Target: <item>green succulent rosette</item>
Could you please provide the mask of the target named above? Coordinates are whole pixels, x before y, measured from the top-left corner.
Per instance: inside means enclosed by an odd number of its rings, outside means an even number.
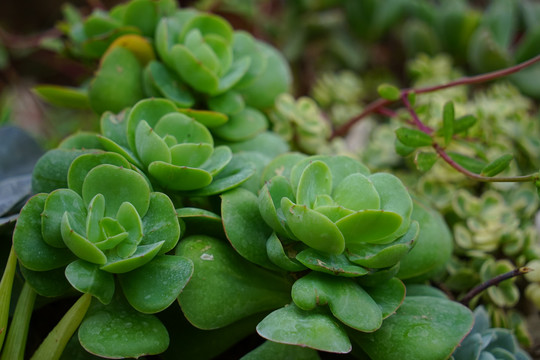
[[[180,227],[172,201],[163,193],[153,192],[147,180],[140,174],[130,168],[130,164],[117,153],[87,153],[76,157],[69,168],[67,179],[68,187],[55,190],[49,193],[40,193],[31,198],[22,211],[17,223],[13,239],[14,247],[27,279],[31,285],[40,281],[52,273],[57,273],[61,269],[71,286],[82,292],[91,294],[105,304],[111,301],[115,292],[115,275],[117,275],[126,298],[138,311],[150,313],[160,311],[172,302],[180,290],[177,285],[172,283],[173,279],[163,278],[162,287],[177,289],[176,295],[168,298],[162,303],[146,302],[142,297],[136,278],[155,271],[155,276],[160,276],[161,271],[149,263],[155,261],[176,267],[175,263],[183,266],[190,261],[179,257],[171,257],[165,254],[175,247],[180,237]],[[57,294],[44,294],[52,297]]]
[[[243,164],[235,160],[230,149],[224,145],[215,147],[212,135],[206,126],[179,111],[174,103],[165,99],[146,99],[140,101],[123,116],[117,117],[107,112],[102,118],[100,142],[105,149],[121,154],[142,170],[156,185],[169,191],[189,192],[194,195],[212,195],[222,192],[245,182],[255,171],[249,164]]]
[[[221,194],[221,216],[225,234],[232,248],[215,239],[200,237],[187,239],[178,246],[177,253],[194,261],[196,276],[178,298],[183,311],[191,324],[204,329],[214,329],[226,326],[258,311],[267,314],[257,326],[257,333],[271,342],[301,346],[329,352],[346,353],[351,350],[351,334],[376,332],[397,310],[405,299],[405,286],[397,276],[400,262],[413,247],[421,227],[414,217],[412,199],[398,178],[389,174],[372,174],[360,162],[345,156],[308,156],[298,153],[287,153],[278,156],[265,167],[261,175],[263,186],[258,195],[244,188],[236,188]],[[205,296],[212,288],[208,279],[224,261],[231,265],[231,276],[219,276],[220,294],[243,293],[244,300],[237,299],[234,306],[225,308],[215,296]],[[271,302],[261,295],[271,288],[280,289]],[[406,329],[411,325],[407,320],[401,319],[396,321]],[[414,275],[425,271],[415,269]],[[424,223],[426,217],[417,216]]]
[[[300,242],[310,253],[315,252],[325,256],[343,256],[352,263],[367,268],[385,268],[395,265],[411,248],[419,225],[411,221],[413,203],[409,193],[397,177],[384,173],[372,174],[360,163],[350,158],[342,156],[314,156],[305,158],[292,166],[289,173],[277,175],[268,179],[259,194],[259,208],[263,219],[286,243],[292,241]],[[269,165],[279,171],[283,170],[276,163]]]

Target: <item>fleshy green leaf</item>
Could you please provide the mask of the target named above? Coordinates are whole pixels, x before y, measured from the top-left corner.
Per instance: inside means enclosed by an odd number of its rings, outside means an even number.
[[[47,194],[37,194],[30,199],[21,211],[13,235],[13,246],[19,260],[26,268],[36,271],[45,271],[60,268],[74,260],[73,253],[65,248],[56,248],[49,245],[43,240],[41,232],[41,215],[43,211]]]
[[[316,198],[316,197],[323,194],[330,195],[332,188],[332,176],[328,167],[323,161],[314,161],[305,168],[301,175],[296,193],[296,198],[298,205],[304,205],[312,209]]]
[[[88,109],[90,105],[87,91],[83,89],[67,87],[55,85],[38,85],[33,88],[33,91],[40,97],[46,101],[56,106],[73,108]]]
[[[281,276],[263,269],[245,260],[232,249],[226,242],[213,238],[199,235],[186,238],[181,241],[177,247],[176,254],[190,259],[194,265],[194,274],[179,297],[179,302],[186,317],[192,324],[202,329],[214,329],[222,327],[253,314],[277,308],[290,302],[290,284]]]
[[[295,204],[287,198],[282,198],[281,203],[281,208],[287,221],[287,225],[295,236],[301,241],[307,245],[317,250],[331,254],[341,254],[345,248],[345,239],[338,227],[330,219],[314,210],[310,209],[305,206]]]
[[[299,271],[305,270],[307,268],[299,262],[296,258],[297,250],[294,245],[299,243],[291,244],[287,244],[286,250],[278,237],[274,231],[269,237],[266,242],[266,249],[268,257],[272,263],[285,270],[294,272]]]
[[[131,257],[125,258],[120,257],[113,254],[109,254],[106,264],[100,267],[102,270],[113,273],[126,273],[144,265],[151,261],[159,252],[164,242],[163,241],[149,245],[139,245]]]
[[[119,276],[120,283],[127,300],[136,310],[145,313],[156,313],[162,311],[174,302],[193,274],[193,263],[188,259],[178,256],[166,255],[162,255],[155,258],[147,264],[139,268]]]
[[[365,176],[359,173],[355,174],[351,174],[340,182],[332,194],[332,198],[338,204],[348,209],[356,211],[366,209],[379,209],[380,205],[380,198],[376,189],[371,181]]]
[[[74,230],[71,224],[75,223],[71,214],[65,211],[61,224],[61,232],[64,242],[69,249],[79,258],[95,264],[105,264],[107,261],[107,257],[98,247],[83,236]]]
[[[198,189],[209,185],[212,181],[212,175],[208,172],[204,170],[195,168],[191,168],[184,166],[177,166],[160,161],[156,161],[151,163],[148,169],[151,175],[156,178],[163,187],[173,190],[177,190],[186,191]]]
[[[140,245],[149,245],[163,241],[164,242],[160,250],[159,254],[163,254],[173,249],[178,242],[181,235],[181,230],[173,204],[170,198],[162,193],[154,192],[150,194],[150,202],[148,211],[142,219],[143,233],[144,235]]]
[[[268,126],[268,122],[264,114],[255,108],[245,107],[243,110],[236,114],[229,117],[229,121],[223,125],[212,129],[213,132],[216,136],[228,141],[240,141],[249,139],[266,130]]]
[[[304,310],[312,310],[319,306],[328,305],[333,315],[348,326],[361,331],[371,332],[379,328],[382,323],[382,315],[381,310],[377,304],[369,295],[365,290],[352,279],[340,278],[316,272],[312,272],[296,281],[292,289],[292,297],[295,304],[300,308]]]
[[[184,109],[180,108],[182,109],[178,109],[178,112],[192,118],[198,122],[209,128],[217,127],[222,125],[228,122],[229,120],[228,116],[223,113],[218,112],[214,111],[205,110],[189,109]]]
[[[321,310],[316,310],[306,311],[299,308],[296,305],[292,304],[272,312],[257,325],[257,333],[264,338],[274,342],[301,346],[329,352],[340,353],[348,353],[351,349],[351,344],[345,331],[332,316]]]
[[[350,277],[356,277],[364,275],[368,273],[368,270],[352,263],[343,254],[337,255],[332,255],[322,254],[310,248],[308,248],[300,252],[296,257],[298,261],[307,267],[313,270],[337,276]]]
[[[287,179],[282,176],[274,176],[271,180],[267,181],[265,185],[259,193],[259,197],[258,204],[260,213],[265,222],[275,231],[281,235],[290,236],[289,232],[285,224],[285,217],[281,208],[281,199],[284,198],[294,199],[293,191]]]
[[[127,202],[131,203],[135,208],[140,216],[144,216],[148,210],[150,190],[149,186],[144,178],[135,171],[111,165],[106,164],[95,167],[91,170],[86,177],[82,189],[82,197],[87,205],[96,194],[100,193],[104,196],[106,205],[105,212],[105,216],[115,217],[122,203]]]
[[[276,266],[269,260],[266,250],[266,242],[272,231],[265,223],[258,210],[258,204],[256,195],[249,191],[244,189],[237,188],[227,192],[221,196],[222,201],[221,210],[225,232],[234,249],[242,256],[248,260],[269,269],[276,269]]]
[[[166,350],[169,344],[169,336],[166,329],[159,319],[152,315],[139,313],[123,300],[121,301],[115,299],[112,303],[106,306],[101,305],[93,306],[79,328],[78,337],[81,344],[86,351],[102,357],[113,358],[136,358],[146,355],[158,354]]]
[[[84,227],[80,225],[85,224],[87,211],[84,203],[79,195],[73,191],[68,189],[58,189],[49,194],[46,200],[41,219],[41,232],[44,240],[48,245],[59,248],[66,248],[61,233],[61,223],[64,212],[68,211],[74,216],[74,225],[79,232],[85,234]]]
[[[163,139],[150,127],[146,121],[142,120],[138,124],[135,134],[136,151],[139,158],[146,168],[154,161],[162,161],[167,163],[171,163],[171,152]]]
[[[367,243],[379,243],[397,230],[400,226],[403,220],[401,216],[391,211],[379,210],[362,210],[346,216],[337,221],[335,225],[343,235],[346,244]]]
[[[267,341],[239,359],[241,360],[265,360],[284,359],[307,360],[319,360],[320,358],[318,354],[315,350],[298,346],[277,343],[271,341]]]
[[[148,69],[155,86],[161,93],[165,97],[174,102],[178,107],[188,108],[194,105],[195,100],[191,94],[174,74],[163,65],[157,61],[153,61],[148,64]]]
[[[385,319],[394,314],[405,299],[406,289],[402,281],[394,277],[387,281],[371,286],[364,286],[363,288],[377,304],[380,308],[382,313],[383,319]],[[408,293],[408,287],[407,289],[407,295]]]
[[[400,238],[393,242],[388,244],[381,244],[359,243],[353,245],[349,245],[347,249],[347,256],[350,261],[356,264],[370,268],[384,268],[392,266],[399,262],[410,250],[419,233],[419,226],[417,222],[413,222],[410,226],[408,232]]]
[[[19,268],[26,282],[40,295],[46,297],[56,297],[64,295],[73,289],[71,285],[67,280],[65,274],[65,268],[59,268],[47,271],[36,271],[30,270],[20,264],[19,263]]]
[[[81,260],[76,260],[68,265],[65,270],[65,276],[74,288],[84,293],[88,293],[94,296],[104,304],[110,303],[114,294],[115,286],[114,277],[109,273],[100,270],[97,265]]]
[[[384,321],[382,327],[377,331],[373,333],[352,332],[349,334],[362,348],[370,357],[382,360],[393,360],[397,354],[404,359],[416,359],[421,360],[444,359],[450,356],[460,342],[472,328],[473,318],[471,311],[459,303],[441,298],[418,296],[413,297],[407,297],[397,313]]]

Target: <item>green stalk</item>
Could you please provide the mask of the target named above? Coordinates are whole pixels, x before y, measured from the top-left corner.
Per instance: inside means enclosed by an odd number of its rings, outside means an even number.
[[[67,343],[76,331],[83,319],[87,311],[91,301],[92,296],[89,294],[84,294],[68,311],[38,348],[30,360],[55,360],[59,359]]]
[[[25,283],[19,297],[6,341],[4,349],[2,353],[1,360],[23,360],[24,356],[30,321],[37,293],[25,281]]]
[[[6,334],[9,315],[10,303],[13,283],[16,267],[17,262],[17,258],[15,253],[13,247],[12,247],[10,252],[4,273],[0,282],[0,349],[1,351]]]

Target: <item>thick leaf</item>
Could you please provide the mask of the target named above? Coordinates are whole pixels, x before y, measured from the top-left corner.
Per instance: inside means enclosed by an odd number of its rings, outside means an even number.
[[[377,284],[373,286],[363,286],[363,288],[377,304],[380,308],[382,313],[383,319],[385,319],[394,314],[404,300],[406,291],[405,285],[399,279],[394,277],[388,281]],[[408,288],[407,293],[408,295]]]
[[[181,230],[173,204],[169,197],[162,193],[154,192],[150,194],[150,202],[148,210],[146,214],[142,219],[143,233],[144,235],[140,245],[148,245],[164,241],[159,253],[163,254],[173,249],[176,245],[181,235]]]
[[[317,360],[321,358],[315,350],[298,346],[283,344],[270,341],[266,341],[255,349],[243,356],[240,360],[267,360],[284,359],[307,360]]]
[[[321,310],[316,310],[306,311],[298,308],[294,303],[275,311],[270,314],[257,325],[257,333],[264,338],[277,343],[296,345],[329,352],[340,353],[349,353],[352,347],[345,331],[335,320],[332,316]]]
[[[400,269],[398,277],[402,279],[406,279],[416,277],[425,274],[439,266],[443,266],[448,260],[452,252],[453,246],[452,236],[446,224],[440,214],[415,201],[412,219],[418,221],[420,227],[420,231],[414,247],[401,261]]]
[[[71,150],[76,149],[82,149],[80,150],[88,149],[105,150],[105,149],[100,140],[100,135],[96,133],[92,132],[84,131],[77,131],[77,132],[69,136],[63,140],[58,146],[58,148]]]
[[[316,155],[314,156],[307,157],[297,162],[290,171],[290,180],[294,190],[297,188],[301,176],[305,168],[312,162],[319,160],[325,163],[329,168],[332,175],[332,180],[333,190],[348,176],[352,174],[359,173],[368,176],[370,171],[360,162],[350,157],[341,155],[335,156]]]
[[[288,229],[285,223],[285,217],[281,208],[281,199],[283,198],[294,199],[293,191],[288,180],[284,177],[278,175],[267,181],[259,193],[258,205],[260,213],[265,222],[276,232],[282,235],[295,238]]]
[[[275,176],[281,175],[287,179],[291,179],[291,172],[295,165],[307,157],[306,155],[301,153],[295,152],[287,152],[276,157],[266,166],[263,172],[261,182],[265,183],[270,180]],[[300,171],[298,174],[298,180],[300,179],[301,173]]]
[[[192,236],[181,241],[177,247],[176,254],[190,259],[194,264],[194,274],[179,297],[179,303],[187,319],[195,326],[204,329],[215,329],[231,324],[236,321],[253,314],[277,308],[290,302],[290,285],[287,280],[280,276],[263,269],[245,260],[232,249],[226,242],[205,236]]]
[[[102,60],[101,65],[93,81],[90,86],[89,93],[90,104],[95,111],[100,114],[106,111],[119,112],[125,108],[133,105],[139,100],[143,98],[142,85],[142,68],[139,62],[133,53],[122,47],[116,47],[105,56]]]
[[[162,161],[170,164],[172,156],[169,147],[165,141],[150,127],[146,121],[143,120],[138,123],[135,134],[136,152],[140,160],[146,168],[154,161]]]
[[[333,315],[347,325],[360,331],[370,332],[374,331],[380,327],[382,323],[382,313],[380,308],[367,292],[352,279],[338,278],[328,275],[316,272],[312,272],[296,281],[292,289],[292,297],[295,304],[300,308],[304,310],[312,310],[319,306],[328,305]]]
[[[78,334],[80,343],[88,352],[102,357],[113,358],[126,358],[131,357],[136,358],[145,355],[159,354],[167,349],[169,342],[169,336],[165,327],[155,316],[141,313],[135,310],[123,300],[115,300],[107,306],[99,305],[90,309],[88,314],[80,326]]]
[[[432,297],[407,297],[397,313],[384,321],[382,327],[377,331],[373,333],[352,332],[349,334],[354,341],[358,343],[370,357],[381,360],[395,360],[397,354],[404,359],[416,359],[421,360],[444,359],[449,357],[460,342],[472,328],[473,318],[471,311],[459,303],[444,299]]]
[[[204,143],[213,145],[213,139],[208,129],[204,125],[181,113],[176,112],[167,114],[160,118],[154,128],[157,134],[164,138],[168,135],[173,136],[177,144],[186,143]]]
[[[380,198],[377,190],[369,178],[359,173],[355,174],[352,174],[348,176],[340,182],[332,194],[332,198],[338,204],[348,209],[356,211],[366,209],[379,209],[380,205]]]
[[[143,35],[149,37],[153,37],[154,32],[158,19],[157,7],[155,2],[148,0],[138,0],[129,2],[126,7],[123,18],[123,23],[126,25],[131,25],[140,29],[141,29]]]
[[[222,113],[213,111],[192,109],[178,109],[178,113],[179,112],[194,119],[198,122],[204,125],[209,128],[217,127],[222,125],[228,122],[229,120],[228,116]]]
[[[212,95],[222,94],[238,83],[246,73],[248,71],[251,61],[250,57],[243,57],[234,62],[228,72],[224,76],[219,79],[219,83],[218,88]]]
[[[99,299],[104,304],[110,303],[114,294],[115,288],[114,278],[111,274],[100,270],[98,266],[95,265],[82,260],[76,260],[68,265],[65,270],[65,275],[67,279],[74,288],[84,293],[88,293]]]
[[[178,166],[160,161],[155,161],[150,164],[148,170],[153,177],[155,177],[162,186],[169,189],[174,190],[186,191],[198,189],[209,185],[212,181],[212,175],[208,172],[204,170],[195,168],[191,168],[184,166]]]
[[[243,99],[241,95],[233,91],[228,91],[223,94],[212,97],[207,100],[208,106],[211,110],[229,115],[233,115],[238,113],[245,108],[245,104]]]
[[[122,258],[113,254],[109,254],[106,264],[100,267],[102,270],[113,273],[126,273],[144,265],[151,261],[159,252],[163,244],[163,241],[149,245],[139,245],[131,257],[127,258]]]
[[[255,174],[256,170],[250,163],[243,163],[240,158],[233,155],[232,159],[222,171],[215,176],[211,184],[199,190],[192,191],[185,194],[191,196],[208,196],[220,194],[232,189],[242,184]]]
[[[128,114],[126,127],[127,131],[127,141],[131,149],[135,149],[135,133],[139,122],[143,120],[147,122],[150,127],[154,128],[159,120],[165,115],[176,111],[176,107],[173,102],[165,99],[151,99],[142,100],[136,103],[131,109]]]
[[[82,189],[82,197],[86,204],[98,193],[102,194],[105,198],[105,216],[115,217],[122,203],[127,202],[131,203],[135,208],[140,216],[144,216],[148,210],[150,199],[150,189],[145,179],[140,175],[136,171],[111,165],[106,164],[95,167],[91,170],[86,177]]]
[[[45,271],[60,268],[74,260],[74,256],[72,252],[65,248],[61,249],[53,247],[44,242],[41,233],[41,214],[43,211],[47,194],[37,194],[29,200],[21,212],[16,225],[13,236],[13,246],[19,260],[26,268],[36,271]]]
[[[268,126],[267,120],[264,114],[258,110],[246,106],[243,110],[236,114],[229,117],[229,121],[225,124],[218,127],[212,128],[213,133],[218,137],[228,141],[243,141],[252,138],[266,130]]]
[[[288,226],[293,234],[302,242],[316,250],[331,254],[341,254],[345,248],[345,240],[340,230],[330,219],[314,210],[309,209],[305,206],[295,204],[287,198],[282,198],[281,203],[281,209],[283,212]]]
[[[121,257],[124,258],[131,256],[137,250],[137,245],[141,242],[143,235],[142,221],[134,206],[128,202],[123,202],[120,206],[116,215],[116,219],[121,226],[128,235],[116,248],[116,254]]]
[[[71,284],[67,281],[64,268],[60,268],[47,271],[33,271],[28,269],[20,264],[19,263],[19,268],[25,280],[34,290],[38,294],[45,297],[57,297],[66,294],[69,290],[73,290]]]
[[[194,55],[186,46],[179,44],[175,44],[170,51],[171,59],[174,59],[173,68],[180,76],[182,79],[197,91],[209,94],[215,93],[218,89],[219,83],[217,76],[200,61]]]
[[[102,153],[84,154],[79,156],[70,164],[67,176],[68,187],[77,193],[82,194],[83,183],[89,171],[99,165],[104,164],[109,164],[128,169],[130,168],[130,164],[125,158],[120,155],[115,153],[108,152],[106,153]]]
[[[143,313],[156,313],[162,311],[174,302],[193,274],[193,263],[188,259],[179,256],[165,255],[161,255],[156,257],[149,263],[139,268],[124,274],[119,275],[120,284],[128,302],[137,310]]]
[[[62,238],[61,231],[61,225],[63,214],[67,211],[71,213],[75,220],[74,224],[85,224],[87,211],[84,203],[81,197],[74,191],[67,189],[59,189],[50,193],[46,199],[41,221],[41,232],[44,240],[48,245],[59,248],[65,248],[66,246]],[[85,234],[85,228],[82,226],[78,226],[77,229],[80,233]]]
[[[68,188],[68,170],[74,159],[83,154],[93,152],[91,151],[75,150],[57,149],[53,149],[44,154],[38,161],[35,166],[32,177],[32,190],[36,193],[44,192],[48,193],[61,188]]]
[[[337,276],[350,277],[356,277],[365,275],[369,272],[365,268],[358,266],[350,262],[344,254],[336,255],[332,255],[322,254],[310,248],[308,248],[300,252],[296,257],[298,261],[307,267],[313,270]]]
[[[397,177],[387,173],[379,173],[369,176],[377,191],[381,200],[381,209],[394,212],[400,215],[404,219],[397,231],[390,235],[383,241],[380,243],[386,243],[394,240],[407,232],[410,223],[410,219],[413,209],[413,203],[408,191],[403,184]]]
[[[149,72],[155,86],[161,93],[165,97],[174,102],[178,107],[188,108],[194,105],[195,100],[191,94],[174,74],[163,65],[156,61],[152,61],[148,66]]]
[[[258,152],[272,159],[274,159],[283,154],[287,153],[289,150],[289,146],[286,141],[277,134],[270,131],[265,131],[250,139],[243,141],[228,144],[228,145],[234,153],[238,153],[242,151],[249,151]]]
[[[191,234],[202,234],[219,237],[225,237],[222,221],[220,216],[207,210],[191,207],[176,208],[176,212],[179,220],[185,222],[185,232]]]
[[[61,233],[65,244],[73,254],[82,259],[92,263],[102,265],[107,262],[107,257],[95,244],[91,242],[82,235],[75,231],[73,226],[76,222],[71,214],[65,211],[61,224]]]
[[[419,226],[417,222],[412,222],[407,233],[393,242],[388,244],[380,244],[360,243],[348,246],[346,254],[349,260],[354,263],[369,268],[384,268],[392,266],[398,263],[410,250],[419,233]]]
[[[265,109],[274,105],[276,97],[280,94],[289,91],[292,80],[291,71],[284,56],[278,51],[269,45],[261,42],[257,40],[256,45],[257,49],[265,59],[267,65],[260,75],[252,81],[247,84],[243,84],[236,89],[242,94],[247,105],[259,109]]]
[[[236,251],[245,258],[250,261],[266,268],[275,270],[276,266],[268,257],[266,249],[266,243],[272,231],[265,223],[258,210],[258,203],[256,195],[249,191],[244,189],[237,188],[227,192],[222,195],[221,213],[223,220],[223,224],[227,237]]]
[[[148,62],[149,62],[155,59],[154,51],[151,43],[144,37],[138,34],[126,34],[118,37],[113,41],[104,54],[103,57],[106,57],[110,51],[117,47],[122,47],[129,50],[135,56],[142,66],[146,66]],[[139,0],[139,2],[148,2],[148,0]]]
[[[286,249],[274,231],[267,240],[266,245],[266,249],[268,257],[270,261],[282,269],[293,272],[305,270],[307,268],[296,259],[296,255],[298,251],[295,245],[298,243],[288,244],[287,245]]]
[[[328,166],[323,161],[314,161],[307,166],[302,173],[296,191],[296,200],[298,205],[304,205],[310,208],[313,208],[317,196],[322,195],[330,195],[332,188],[332,175]]]
[[[213,152],[213,148],[212,145],[203,143],[198,144],[190,143],[184,143],[182,144],[178,144],[171,147],[171,154],[172,158],[171,162],[175,165],[179,166],[196,167],[202,167],[202,164],[208,161]],[[222,165],[221,168],[223,168],[225,164]]]
[[[358,243],[382,243],[389,235],[394,233],[402,224],[403,218],[396,213],[390,211],[380,210],[362,210],[346,216],[337,221],[335,225],[343,235],[346,245],[354,245]]]
[[[408,146],[418,148],[416,147],[430,146],[433,142],[432,137],[424,132],[419,130],[408,128],[403,128],[403,127],[396,130],[396,135],[398,140],[405,145]]]
[[[33,88],[33,91],[42,99],[54,105],[66,108],[89,109],[90,105],[88,97],[88,92],[84,89],[60,86],[56,85],[38,85]]]

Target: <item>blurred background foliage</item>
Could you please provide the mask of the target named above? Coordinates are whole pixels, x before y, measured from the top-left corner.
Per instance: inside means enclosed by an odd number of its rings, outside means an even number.
[[[389,82],[401,88],[439,85],[464,76],[488,72],[514,65],[537,55],[540,42],[540,3],[532,0],[439,0],[298,0],[194,0],[180,2],[182,7],[192,6],[219,14],[229,20],[235,29],[243,29],[280,49],[291,64],[294,80],[293,94],[281,96],[268,114],[272,128],[295,148],[308,153],[348,154],[361,160],[373,171],[390,171],[397,174],[418,197],[426,199],[442,213],[454,233],[455,247],[454,257],[444,270],[434,276],[434,282],[457,300],[474,286],[516,266],[537,265],[540,260],[540,244],[535,216],[539,203],[534,186],[515,184],[484,184],[468,180],[440,160],[425,166],[417,153],[404,157],[396,152],[394,131],[408,116],[398,108],[391,108],[389,114],[371,114],[356,125],[345,138],[331,138],[332,132],[363,111],[366,105],[378,98],[377,85]],[[31,90],[35,85],[44,83],[76,87],[90,77],[98,67],[97,61],[75,58],[65,34],[65,14],[75,7],[85,16],[100,8],[108,9],[123,1],[103,0],[20,0],[0,2],[0,125],[15,125],[30,134],[43,149],[53,148],[66,136],[77,130],[96,130],[99,116],[89,110],[67,109],[45,103]],[[510,77],[486,84],[456,87],[417,97],[417,112],[428,125],[438,128],[444,103],[454,101],[456,117],[473,116],[475,120],[464,137],[452,143],[448,150],[473,158],[480,167],[492,159],[510,152],[515,160],[504,175],[516,175],[539,171],[540,129],[537,110],[540,97],[540,65],[536,64]],[[539,353],[538,312],[540,305],[540,278],[535,274],[502,283],[473,300],[472,306],[483,303],[493,326],[513,329],[518,339],[532,354]]]

